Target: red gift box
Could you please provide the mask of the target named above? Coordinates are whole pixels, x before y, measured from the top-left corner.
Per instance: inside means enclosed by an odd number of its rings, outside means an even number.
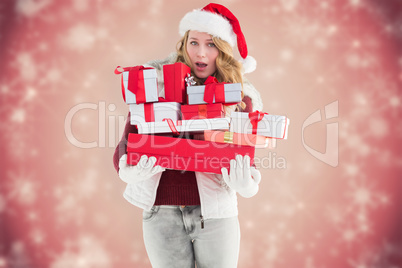
[[[168,169],[185,170],[190,171],[207,172],[221,174],[221,168],[224,167],[229,170],[230,166],[230,160],[235,158],[238,154],[245,156],[249,154],[251,161],[251,165],[253,164],[255,148],[251,146],[247,146],[227,143],[215,143],[210,141],[175,138],[162,136],[146,135],[130,133],[128,137],[127,152],[127,163],[130,165],[136,165],[142,155],[153,156],[157,159],[156,164]]]
[[[166,101],[183,103],[186,99],[186,85],[185,78],[187,74],[191,73],[191,68],[181,62],[177,62],[177,63],[165,65],[163,67],[164,83],[165,99]]]
[[[221,103],[215,103],[217,104],[212,104],[190,105],[182,105],[181,108],[182,116],[182,120],[200,119],[209,118],[222,118],[225,116],[224,111],[223,104]]]
[[[204,140],[222,143],[230,143],[244,145],[252,146],[256,148],[265,148],[267,147],[272,148],[272,139],[266,138],[268,137],[258,135],[250,134],[238,133],[226,131],[204,130]]]

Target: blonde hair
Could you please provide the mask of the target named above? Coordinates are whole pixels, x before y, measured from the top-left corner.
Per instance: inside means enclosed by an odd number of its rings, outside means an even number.
[[[229,43],[217,37],[212,37],[213,42],[217,48],[219,52],[218,56],[216,60],[216,66],[217,70],[215,72],[212,76],[216,77],[219,82],[234,83],[241,83],[243,87],[243,80],[241,70],[242,66],[240,62],[235,59],[233,55],[233,49]],[[187,43],[189,35],[189,30],[184,35],[182,39],[177,43],[177,57],[176,62],[181,62],[187,65],[187,66],[191,66],[191,61],[188,55],[187,50]],[[203,84],[205,79],[201,79],[195,76],[192,69],[192,74],[194,78],[198,85]],[[241,101],[239,109],[245,109],[245,103]],[[244,95],[242,90],[241,95],[242,99]]]

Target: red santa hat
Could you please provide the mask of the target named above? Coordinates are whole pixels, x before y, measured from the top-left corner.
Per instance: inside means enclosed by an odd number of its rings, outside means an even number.
[[[248,55],[247,45],[238,20],[227,8],[221,5],[213,3],[211,3],[201,9],[193,10],[185,15],[180,22],[179,29],[180,36],[183,36],[189,30],[194,30],[200,32],[205,32],[215,37],[217,37],[229,43],[233,47],[237,44],[238,49],[240,54],[243,59],[241,60],[243,67],[245,73],[252,73],[256,68],[256,62],[254,58]]]

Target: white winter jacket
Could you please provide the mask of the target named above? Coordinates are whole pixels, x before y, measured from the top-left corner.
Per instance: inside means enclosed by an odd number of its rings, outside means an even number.
[[[238,215],[237,202],[237,197],[236,192],[227,186],[223,179],[221,174],[216,174],[199,172],[195,172],[201,205],[201,212],[204,219],[233,217]],[[123,195],[127,201],[136,206],[145,210],[151,210],[155,201],[159,183],[162,173],[159,173],[147,180],[134,184],[128,184]],[[156,68],[158,75],[158,88],[164,93],[163,72],[163,65],[175,63],[176,57],[176,53],[172,53],[169,57],[163,60],[158,60],[149,62],[143,66]],[[253,106],[253,110],[262,110],[262,101],[259,93],[246,79],[243,83],[243,93],[251,98]]]

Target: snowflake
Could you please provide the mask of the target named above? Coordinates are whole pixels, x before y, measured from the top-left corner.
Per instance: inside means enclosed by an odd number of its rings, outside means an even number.
[[[291,11],[295,10],[299,3],[299,0],[280,0],[280,4],[281,4],[283,9],[286,11]]]
[[[353,51],[345,52],[345,61],[346,65],[353,69],[363,69],[372,68],[378,65],[378,59],[375,54],[365,51],[360,51],[362,50],[358,51]]]
[[[150,14],[152,15],[156,15],[156,16],[160,15],[163,9],[163,1],[161,0],[152,0],[150,4],[148,5]]]
[[[344,175],[351,177],[355,177],[360,174],[362,173],[361,169],[357,164],[347,163],[343,165],[346,174]]]
[[[366,77],[364,87],[368,89],[371,97],[372,96],[378,97],[382,98],[378,101],[381,103],[387,100],[390,96],[394,96],[399,93],[400,94],[399,86],[397,81],[394,77],[387,73],[384,73],[380,71],[376,71],[378,72],[371,73]],[[380,107],[383,108],[388,107],[385,102],[385,107]]]
[[[1,194],[0,195],[0,214],[3,212],[5,212],[7,205],[6,206],[6,201],[5,197]]]
[[[2,85],[0,87],[0,93],[4,95],[8,95],[6,94],[10,93],[10,87],[6,84],[2,83]]]
[[[367,183],[366,179],[360,178],[358,179],[353,179],[349,181],[349,188],[346,194],[348,206],[342,207],[338,206],[327,209],[331,221],[341,235],[341,240],[349,245],[358,242],[363,238],[374,234],[374,230],[373,227],[376,219],[369,217],[371,211],[381,205],[387,205],[390,203],[390,199],[388,195],[379,191],[375,191],[376,187],[372,184]]]
[[[31,210],[27,212],[26,211],[26,215],[29,221],[38,221],[36,220],[40,219],[40,217],[36,211],[32,210]]]
[[[342,152],[348,153],[348,156],[353,156],[358,155],[364,157],[369,156],[373,149],[371,147],[370,143],[365,140],[365,136],[358,132],[354,129],[341,129],[339,138],[343,139],[341,143],[340,141]],[[347,173],[352,175],[356,173],[360,168],[353,163],[345,164],[345,166]]]
[[[24,242],[16,240],[18,241],[13,241],[11,244],[11,249],[6,261],[4,262],[10,264],[9,268],[10,267],[15,267],[19,268],[26,267],[32,267],[30,264],[29,253],[27,252]]]
[[[389,99],[389,103],[391,107],[400,108],[401,106],[401,98],[398,96],[390,96]]]
[[[362,7],[364,6],[364,2],[363,4],[362,0],[348,0],[348,4],[352,7],[355,8]]]
[[[116,0],[112,2],[113,4],[113,5],[117,6],[117,8],[123,11],[125,11],[135,9],[135,5],[138,5],[139,2],[135,1],[117,0]]]
[[[42,245],[44,243],[45,239],[45,235],[42,231],[38,229],[33,229],[35,230],[30,231],[30,235],[32,242],[38,245]]]
[[[33,178],[32,174],[28,175],[21,171],[19,174],[12,172],[9,173],[10,184],[9,182],[8,199],[14,200],[23,205],[29,205],[33,204],[36,200],[37,196],[37,191],[38,185]]]
[[[358,253],[356,257],[352,259],[348,259],[348,263],[354,268],[374,268],[383,267],[396,268],[394,261],[400,259],[402,255],[400,250],[400,246],[385,241],[381,245],[377,245],[371,248],[365,249]]]
[[[73,242],[77,249],[74,251],[70,249],[67,249],[54,258],[54,261],[50,264],[49,268],[64,268],[68,267],[83,268],[106,268],[111,267],[111,258],[108,252],[100,242],[96,239],[90,236],[84,236]]]
[[[387,122],[386,118],[382,118],[382,117],[377,116],[375,117],[370,118],[369,123],[369,132],[376,138],[384,138],[390,134],[388,122]]]
[[[63,37],[64,41],[63,42],[65,46],[71,50],[75,51],[80,52],[86,51],[90,49],[95,45],[96,39],[95,31],[92,26],[87,25],[83,24],[77,24],[69,29],[68,33],[67,33],[66,37]]]
[[[267,243],[269,244],[265,246],[265,258],[268,262],[269,265],[273,265],[278,260],[279,256],[279,244],[278,246],[279,241],[276,235],[270,235]]]
[[[359,180],[351,180],[349,183],[350,188],[347,194],[351,199],[352,203],[351,204],[355,206],[358,210],[358,211],[366,213],[370,208],[375,208],[382,204],[388,203],[383,200],[389,200],[389,196],[384,193],[380,191],[374,191],[379,187],[375,187],[374,183],[369,183],[364,179]]]
[[[17,0],[15,7],[16,12],[27,17],[33,17],[37,15],[42,10],[48,6],[53,1],[49,0]]]
[[[344,223],[346,219],[345,216],[347,212],[339,206],[333,206],[335,205],[328,207],[326,214],[330,221],[335,225],[339,225]]]
[[[109,37],[109,33],[107,29],[106,28],[102,28],[100,27],[96,29],[96,35],[97,39],[101,40],[105,40]]]
[[[89,1],[87,0],[73,0],[73,6],[74,10],[78,12],[82,12],[88,10],[89,6],[90,8]]]
[[[62,80],[63,76],[61,71],[58,69],[53,68],[49,70],[44,77],[44,81],[41,81],[41,83],[45,83],[47,82],[54,83],[58,83]]]
[[[16,57],[15,61],[17,65],[15,66],[18,70],[20,75],[20,78],[25,81],[31,81],[35,80],[38,76],[38,68],[36,63],[33,58],[32,53],[28,52],[20,51],[16,56]]]
[[[26,114],[26,110],[23,108],[15,108],[11,115],[9,120],[12,122],[19,123],[21,124],[25,122]]]
[[[82,198],[91,198],[91,196],[97,192],[97,186],[99,185],[97,182],[99,178],[99,173],[98,175],[97,169],[93,168],[94,169],[88,169],[83,177],[78,179],[73,182],[71,189],[77,189],[78,193],[78,196]]]
[[[54,187],[53,196],[57,199],[57,203],[55,206],[55,211],[57,215],[57,220],[59,224],[67,224],[72,221],[77,225],[81,224],[86,215],[86,211],[85,207],[78,205],[84,202],[84,199],[91,198],[97,191],[99,185],[96,183],[99,176],[97,171],[94,167],[93,169],[89,169],[84,173],[84,177],[81,172],[78,178],[71,178],[62,180],[65,182],[62,186]]]
[[[0,256],[0,268],[5,268],[10,266],[7,265],[7,261],[6,257],[5,257],[1,255]]]
[[[284,23],[284,32],[286,36],[290,39],[291,43],[300,43],[305,44],[309,42],[314,38],[317,37],[320,30],[320,26],[318,22],[312,20],[305,16],[295,15],[290,18],[286,19]]]
[[[75,224],[79,225],[84,217],[85,215],[85,209],[79,205],[80,201],[74,193],[65,192],[64,188],[61,194],[60,193],[60,198],[54,208],[57,216],[56,219],[59,224],[67,224],[71,221],[75,220]]]
[[[284,49],[280,52],[280,56],[281,60],[286,61],[284,62],[288,61],[291,61],[293,59],[294,55],[293,51],[290,49]]]

